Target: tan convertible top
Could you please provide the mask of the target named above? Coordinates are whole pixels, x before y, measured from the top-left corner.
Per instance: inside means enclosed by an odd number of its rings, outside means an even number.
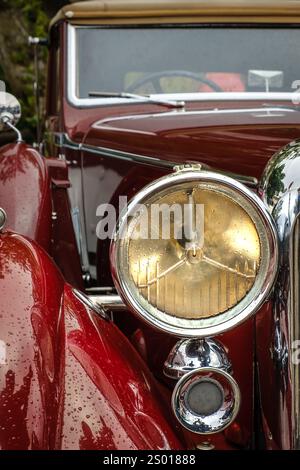
[[[218,0],[109,0],[94,0],[77,2],[64,6],[53,19],[50,26],[61,20],[67,20],[77,24],[148,24],[192,22],[197,23],[210,22],[221,23],[225,22],[248,23],[300,23],[300,0],[251,0],[238,0],[234,1]]]

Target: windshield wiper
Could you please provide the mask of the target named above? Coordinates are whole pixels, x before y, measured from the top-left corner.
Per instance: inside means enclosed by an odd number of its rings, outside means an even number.
[[[185,102],[183,101],[164,100],[151,98],[151,95],[142,95],[124,92],[103,92],[91,91],[88,96],[95,97],[119,98],[132,99],[136,99],[141,101],[155,104],[169,107],[174,108],[182,108],[185,106]]]

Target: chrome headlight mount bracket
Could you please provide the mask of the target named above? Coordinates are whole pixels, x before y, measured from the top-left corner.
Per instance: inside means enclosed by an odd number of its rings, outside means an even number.
[[[215,339],[209,338],[191,338],[178,341],[172,349],[167,359],[164,364],[164,375],[175,380],[179,379],[189,372],[202,369],[204,367],[212,367],[223,370],[231,374],[232,366],[224,347],[220,342]]]

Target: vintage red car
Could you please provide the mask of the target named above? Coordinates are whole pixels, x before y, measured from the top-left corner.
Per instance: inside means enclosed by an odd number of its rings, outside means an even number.
[[[37,147],[27,146],[16,127],[21,107],[13,96],[0,92],[2,127],[16,131],[16,141],[0,148],[0,445],[2,449],[162,449],[296,449],[300,447],[300,386],[299,233],[300,143],[299,72],[300,2],[236,2],[160,0],[114,0],[73,3],[63,8],[52,21],[49,32],[49,64],[45,128]]]

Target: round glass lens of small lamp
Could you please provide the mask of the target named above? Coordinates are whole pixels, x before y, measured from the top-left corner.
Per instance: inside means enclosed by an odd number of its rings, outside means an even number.
[[[211,415],[218,411],[221,407],[223,403],[223,393],[221,387],[216,383],[212,381],[208,380],[201,380],[191,385],[188,391],[186,397],[186,404],[189,410],[193,413],[198,415],[207,416]]]

